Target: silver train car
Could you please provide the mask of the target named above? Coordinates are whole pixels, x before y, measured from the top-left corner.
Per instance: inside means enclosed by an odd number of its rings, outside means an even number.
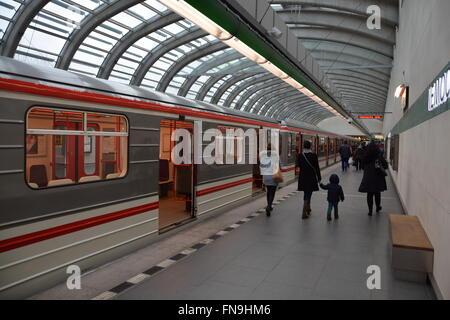
[[[301,150],[304,139],[312,140],[314,150],[318,153],[321,167],[326,167],[339,161],[337,150],[342,142],[351,138],[334,135],[307,124],[287,121],[283,126],[272,119],[158,92],[98,79],[66,71],[28,64],[0,56],[0,299],[24,298],[67,279],[66,267],[75,264],[85,271],[134,251],[158,239],[163,232],[175,232],[178,226],[224,211],[250,200],[261,193],[263,187],[257,164],[176,164],[171,161],[172,135],[175,129],[182,128],[194,135],[196,128],[194,121],[202,124],[202,129],[280,129],[280,161],[286,184],[293,182],[298,174],[295,155]]]

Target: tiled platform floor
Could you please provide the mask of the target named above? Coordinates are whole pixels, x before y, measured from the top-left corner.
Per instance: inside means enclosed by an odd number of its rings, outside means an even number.
[[[312,217],[308,220],[300,220],[301,192],[291,196],[276,206],[270,219],[262,214],[147,279],[117,295],[115,299],[360,299],[434,299],[431,288],[425,285],[394,280],[390,267],[388,223],[387,213],[403,213],[392,183],[388,178],[388,191],[382,194],[382,214],[368,217],[364,194],[357,193],[362,174],[352,170],[344,174],[340,172],[339,165],[322,170],[324,181],[334,172],[339,174],[346,196],[346,201],[340,204],[340,220],[327,222],[325,212],[327,205],[325,191],[316,192],[313,196]],[[196,224],[190,224],[150,245],[126,256],[88,272],[83,271],[82,290],[68,290],[64,283],[35,295],[30,299],[92,299],[123,283],[166,259],[175,255],[257,211],[265,205],[265,198],[259,198],[249,203]],[[366,286],[366,267],[374,264],[381,267],[382,290],[369,291]],[[296,190],[296,183],[277,191],[276,201]]]
[[[342,174],[336,166],[324,174],[324,180],[328,180],[330,173],[334,170],[340,176],[346,197],[345,202],[340,204],[340,219],[336,221],[326,222],[326,193],[321,191],[314,194],[312,204],[312,217],[308,220],[300,220],[301,192],[278,204],[270,218],[262,214],[242,226],[152,277],[118,295],[115,299],[382,299],[434,299],[431,288],[426,285],[394,280],[390,266],[389,236],[387,213],[403,213],[391,181],[388,181],[388,191],[382,194],[382,213],[369,217],[364,195],[357,192],[363,173],[351,171]],[[366,283],[369,276],[366,272],[368,265],[378,265],[381,269],[381,290],[368,290]]]

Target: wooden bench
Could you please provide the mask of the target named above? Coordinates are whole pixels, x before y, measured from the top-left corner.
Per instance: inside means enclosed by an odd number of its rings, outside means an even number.
[[[391,236],[392,248],[392,266],[394,270],[394,276],[399,279],[410,281],[426,282],[428,273],[432,273],[433,267],[434,249],[425,231],[422,226],[418,217],[405,215],[394,214],[390,214],[389,217]]]

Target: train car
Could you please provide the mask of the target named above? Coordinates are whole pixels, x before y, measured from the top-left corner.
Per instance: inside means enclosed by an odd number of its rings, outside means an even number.
[[[63,281],[67,277],[66,268],[75,264],[85,271],[122,256],[157,240],[162,233],[170,231],[180,225],[203,218],[241,204],[260,193],[263,187],[257,164],[234,164],[173,163],[171,155],[175,142],[173,136],[177,129],[182,129],[194,138],[188,143],[195,144],[195,131],[211,129],[221,132],[231,129],[253,130],[272,129],[280,130],[280,158],[286,184],[295,180],[296,155],[301,149],[303,140],[308,138],[328,161],[322,161],[326,166],[336,161],[337,140],[332,148],[324,145],[331,139],[343,139],[328,133],[294,123],[283,126],[271,119],[171,95],[94,78],[71,72],[28,64],[1,56],[0,65],[0,298],[23,298]],[[208,143],[200,142],[204,151]],[[244,154],[251,153],[247,145]]]

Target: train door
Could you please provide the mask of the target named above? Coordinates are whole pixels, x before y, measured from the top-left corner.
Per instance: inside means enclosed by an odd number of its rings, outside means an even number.
[[[76,162],[78,150],[76,148],[78,136],[60,135],[53,135],[53,154],[52,179],[70,179],[73,181],[77,181],[76,170]],[[54,122],[54,130],[73,130],[71,131],[79,130],[80,123],[67,121],[63,122]]]
[[[87,176],[99,176],[99,160],[100,150],[96,147],[100,145],[100,136],[95,136],[59,135],[53,135],[53,144],[52,179],[70,179],[75,182],[81,178]],[[60,130],[78,131],[83,130],[82,125],[82,119],[77,112],[62,112],[61,114],[68,118],[63,121],[58,120],[54,122],[54,130]],[[87,131],[100,131],[99,124],[87,123]],[[117,160],[111,159],[115,167]],[[104,164],[104,167],[108,164]]]
[[[159,167],[159,231],[165,231],[191,220],[195,216],[194,209],[194,183],[195,185],[193,159],[187,164],[177,164],[172,161],[171,152],[177,144],[183,142],[182,136],[176,141],[172,141],[172,135],[174,131],[178,129],[187,130],[191,138],[190,145],[184,143],[183,145],[190,148],[192,158],[193,154],[193,123],[184,121],[162,120],[160,123],[160,144]],[[184,149],[177,154],[183,156]]]
[[[260,143],[259,130],[263,130],[261,129],[257,129],[258,134],[257,135],[257,163],[253,165],[253,176],[252,191],[252,195],[255,195],[263,191],[263,178],[260,172],[260,166],[259,155],[261,151],[260,148]]]
[[[296,151],[295,170],[295,175],[298,176],[299,176],[300,170],[298,160],[299,154],[302,152],[303,148],[303,137],[301,133],[297,133],[296,136]]]

